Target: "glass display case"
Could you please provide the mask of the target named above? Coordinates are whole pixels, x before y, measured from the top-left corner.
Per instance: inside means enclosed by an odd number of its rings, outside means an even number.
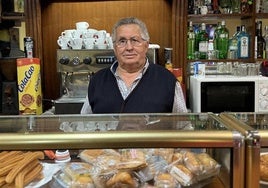
[[[246,156],[245,157],[246,164],[245,169],[246,174],[245,175],[245,179],[247,187],[268,187],[268,181],[266,178],[266,171],[265,169],[267,165],[265,161],[265,160],[260,159],[267,154],[268,148],[268,130],[267,132],[268,124],[268,113],[257,113],[251,112],[253,113],[242,112],[244,113],[222,113],[218,116],[226,123],[231,125],[245,136],[245,143],[246,141],[245,152]]]
[[[161,170],[165,170],[171,174],[176,172],[173,168],[175,153],[180,153],[182,157],[180,164],[184,165],[193,172],[194,180],[187,183],[180,182],[178,177],[174,175],[176,181],[180,183],[181,187],[244,187],[244,173],[245,151],[244,136],[234,128],[214,114],[208,113],[187,113],[183,114],[105,114],[83,115],[73,115],[9,116],[0,116],[0,151],[22,150],[25,151],[57,151],[66,150],[70,151],[71,162],[81,161],[81,152],[87,150],[105,149],[107,150],[112,149],[120,154],[120,159],[125,155],[126,151],[142,151],[146,168],[150,168],[150,162],[154,155],[154,160],[167,157],[166,165]],[[202,162],[198,168],[198,173],[191,168],[188,163],[190,157],[186,158],[186,156],[189,152],[195,156],[199,154],[208,154],[218,166],[216,171],[205,171],[205,166]],[[148,184],[153,185],[156,181],[154,173],[153,181],[142,181],[136,177],[136,180],[140,183],[138,187],[144,186]],[[55,163],[47,157],[46,155],[42,162]],[[166,154],[160,155],[160,149]],[[158,154],[156,158],[156,150]]]

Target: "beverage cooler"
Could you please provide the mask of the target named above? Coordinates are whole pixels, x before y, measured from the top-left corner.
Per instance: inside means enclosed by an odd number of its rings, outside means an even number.
[[[256,113],[252,112],[250,113],[244,112],[242,113],[222,113],[219,115],[222,120],[230,125],[234,127],[246,137],[246,141],[245,154],[246,154],[245,161],[246,161],[245,172],[246,172],[245,177],[247,187],[259,187],[261,188],[268,187],[268,181],[266,177],[267,170],[266,169],[267,164],[265,159],[268,153],[268,130],[267,132],[268,124],[268,113]]]
[[[81,115],[67,115],[15,116],[0,116],[0,156],[13,150],[24,150],[21,152],[28,152],[46,151],[44,157],[40,162],[43,166],[43,179],[48,178],[42,186],[51,187],[65,187],[61,184],[68,184],[67,180],[69,176],[65,174],[66,166],[80,162],[90,164],[90,168],[96,171],[90,171],[89,175],[92,179],[93,187],[112,187],[107,185],[116,176],[120,173],[127,173],[136,187],[157,187],[161,184],[173,187],[213,187],[224,188],[229,187],[244,188],[245,154],[245,147],[244,136],[229,125],[216,115],[209,113],[186,113],[184,114],[103,114]],[[69,152],[68,160],[64,161],[57,158],[57,152]],[[38,179],[30,183],[33,187],[42,180]],[[89,158],[85,157],[86,152],[96,153]],[[52,159],[51,155],[47,155],[47,151],[54,153],[56,158]],[[101,167],[107,164],[111,165],[103,172]],[[104,153],[109,153],[109,162],[101,160],[108,159]],[[59,170],[54,170],[54,165],[60,165]],[[161,174],[169,179],[160,179]],[[112,155],[117,157],[111,162]],[[72,183],[77,180],[70,179]],[[64,174],[66,178],[61,178]]]

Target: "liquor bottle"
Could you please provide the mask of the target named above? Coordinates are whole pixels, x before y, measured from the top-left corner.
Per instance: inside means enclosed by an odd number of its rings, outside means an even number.
[[[254,57],[257,58],[264,58],[264,54],[266,43],[265,45],[265,41],[262,35],[262,21],[258,21],[256,22],[256,26],[255,43],[255,52]]]
[[[196,39],[196,43],[198,47],[198,48],[197,52],[198,50],[200,54],[200,59],[206,59],[207,56],[208,46],[209,37],[207,32],[206,29],[206,24],[204,23],[201,24],[201,29],[197,34]]]
[[[240,31],[240,26],[237,26],[236,32],[234,34],[229,41],[228,56],[229,59],[235,59],[237,58],[238,44],[238,37],[237,37]]]
[[[187,35],[187,59],[194,59],[195,57],[195,33],[193,29],[193,25],[191,20],[189,23],[189,25]]]
[[[216,50],[220,51],[219,52],[219,59],[225,59],[227,58],[228,50],[229,36],[229,32],[225,25],[225,21],[224,20],[221,22],[221,26],[217,32],[215,36],[216,44]]]
[[[240,59],[249,58],[249,53],[250,39],[249,35],[246,31],[245,25],[242,25],[241,28],[241,30],[238,35],[238,58]]]
[[[214,49],[217,49],[216,38],[218,37],[221,26],[221,22],[218,22],[218,23],[215,30],[214,31],[213,42],[214,40]]]
[[[268,26],[265,26],[264,29],[264,39],[266,44],[265,47],[265,57],[263,58],[267,58],[268,56]]]

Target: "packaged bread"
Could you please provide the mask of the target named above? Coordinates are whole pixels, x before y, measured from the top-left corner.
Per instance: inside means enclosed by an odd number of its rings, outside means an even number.
[[[172,176],[182,185],[184,186],[188,186],[194,183],[194,174],[187,168],[183,165],[181,164],[176,164],[178,165],[173,165],[170,170],[171,171],[169,171]]]
[[[164,172],[165,173],[160,173],[155,176],[154,181],[154,186],[157,187],[178,187],[177,185],[177,181],[175,179],[170,173]]]
[[[182,163],[183,161],[183,154],[179,152],[175,152],[177,153],[174,153],[172,159],[172,163]]]
[[[203,167],[204,173],[208,173],[215,170],[221,166],[211,157],[210,156],[209,154],[205,153],[199,153],[197,154],[196,155],[196,156],[199,160],[201,163]]]
[[[189,151],[185,151],[184,156],[184,163],[187,168],[193,173],[197,175],[201,174],[203,171],[203,166],[199,159],[197,158],[196,153]]]
[[[106,155],[104,156],[115,156],[116,158],[120,158],[121,156],[119,155],[121,154],[116,151],[112,149],[86,149],[82,151],[79,154],[80,159],[85,162],[92,164],[95,164],[98,157]]]
[[[131,173],[127,171],[119,171],[118,173],[114,174],[114,176],[106,182],[106,187],[109,188],[116,188],[123,187],[132,188],[136,188],[138,187],[138,183],[137,182],[133,177]]]
[[[94,187],[93,178],[92,180],[91,174],[91,170],[92,166],[90,164],[83,162],[71,162],[73,163],[68,163],[64,168],[64,173],[71,179],[71,183],[72,187],[81,187],[79,186],[88,187]]]
[[[145,158],[145,150],[141,149],[122,149],[120,150],[121,156],[121,160],[124,161],[134,160],[139,161],[143,161],[147,160]]]

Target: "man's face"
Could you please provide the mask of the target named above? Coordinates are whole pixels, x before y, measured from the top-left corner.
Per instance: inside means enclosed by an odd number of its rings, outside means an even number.
[[[145,62],[146,54],[148,49],[149,43],[143,39],[142,40],[141,33],[139,26],[134,24],[127,24],[129,25],[124,25],[117,28],[117,32],[116,39],[114,46],[114,51],[120,66],[123,68],[126,67],[130,68],[131,67],[138,67],[144,64]]]

